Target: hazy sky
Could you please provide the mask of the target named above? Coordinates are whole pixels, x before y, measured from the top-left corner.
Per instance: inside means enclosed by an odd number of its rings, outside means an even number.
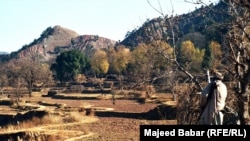
[[[118,41],[119,40],[123,40],[127,32],[139,27],[148,19],[150,19],[161,16],[148,4],[147,0],[0,0],[0,51],[10,52],[19,50],[23,45],[31,43],[35,39],[39,38],[42,32],[48,27],[58,25],[72,30],[81,35],[89,34],[92,35],[96,35]],[[174,11],[174,15],[178,15],[195,10],[195,7],[199,7],[201,6],[188,3],[183,0],[172,0],[172,3]],[[172,15],[172,11],[171,0],[159,0],[164,14]],[[158,0],[150,0],[151,4],[158,9],[160,10]],[[211,2],[216,2],[219,0],[204,0],[206,3]]]

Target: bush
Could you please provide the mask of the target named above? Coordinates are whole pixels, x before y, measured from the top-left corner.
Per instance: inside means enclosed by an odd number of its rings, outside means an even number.
[[[73,85],[69,87],[69,92],[79,92],[79,93],[83,91],[84,90],[84,86],[80,85]]]
[[[63,121],[67,123],[78,122],[82,121],[83,119],[83,115],[82,115],[78,112],[70,112],[70,114],[66,117],[65,117]]]
[[[57,93],[56,91],[48,91],[47,95],[51,97],[55,96]]]

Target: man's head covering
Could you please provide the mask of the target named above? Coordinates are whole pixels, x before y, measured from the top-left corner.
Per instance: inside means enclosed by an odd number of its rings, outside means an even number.
[[[215,71],[213,75],[213,78],[221,80],[223,80],[224,76],[222,75],[223,74],[217,71]]]

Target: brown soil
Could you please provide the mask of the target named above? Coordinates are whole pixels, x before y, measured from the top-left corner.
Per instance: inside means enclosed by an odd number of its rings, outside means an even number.
[[[113,106],[112,101],[108,100],[102,100],[98,101],[92,100],[94,101],[87,101],[93,104],[99,106],[107,107],[111,107],[114,108],[114,111],[121,114],[107,115],[103,115],[102,117],[100,113],[99,115],[101,116],[96,115],[100,120],[97,122],[87,124],[88,129],[92,132],[96,133],[96,135],[91,137],[85,140],[92,141],[139,141],[139,133],[140,125],[145,124],[162,124],[166,125],[171,124],[176,124],[176,120],[151,120],[143,119],[143,117],[140,117],[142,113],[147,112],[154,109],[158,104],[147,103],[145,104],[140,104],[132,100],[118,100],[116,104],[114,105]],[[125,114],[122,113],[125,112]]]
[[[100,107],[113,108],[114,110],[110,112],[94,112],[94,116],[98,117],[99,121],[87,124],[86,123],[86,128],[90,132],[95,134],[83,140],[90,141],[139,141],[140,131],[139,133],[140,125],[145,124],[161,124],[165,125],[172,124],[177,124],[175,120],[153,120],[145,119],[143,113],[146,113],[156,108],[160,104],[150,103],[141,104],[133,100],[116,100],[116,104],[114,105],[111,100],[81,100],[80,102],[69,100],[55,100],[58,102],[62,102],[72,106],[76,106],[80,103],[84,105],[90,105],[93,107]]]
[[[41,102],[47,103],[65,104],[66,106],[79,107],[91,107],[92,111],[89,116],[93,116],[99,120],[95,121],[96,122],[82,123],[78,126],[74,126],[79,129],[71,129],[77,131],[82,131],[82,133],[88,132],[90,136],[85,137],[80,139],[74,139],[78,141],[80,140],[89,141],[139,141],[140,131],[139,133],[140,125],[145,124],[162,124],[167,125],[172,124],[176,124],[176,120],[167,120],[163,118],[162,120],[156,119],[149,119],[146,117],[152,117],[152,115],[148,116],[148,114],[157,114],[157,111],[154,109],[161,104],[154,103],[142,103],[144,104],[139,103],[135,100],[126,100],[122,99],[116,100],[115,104],[113,104],[113,101],[109,99],[83,100],[57,99],[53,99],[49,97],[42,97],[38,95],[34,95],[33,97],[27,98],[21,98],[32,103],[36,103]],[[112,110],[103,111],[99,109],[105,109],[105,108]],[[72,141],[73,139],[67,139]],[[47,106],[48,108],[52,106]]]

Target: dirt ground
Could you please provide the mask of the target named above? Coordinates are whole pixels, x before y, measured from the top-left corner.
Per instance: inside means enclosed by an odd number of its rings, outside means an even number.
[[[111,99],[80,100],[74,99],[76,100],[70,99],[54,99],[50,97],[41,97],[41,95],[33,95],[35,96],[24,99],[29,102],[40,101],[51,103],[64,104],[68,106],[77,107],[81,106],[87,107],[91,107],[101,108],[112,109],[109,111],[93,111],[87,117],[92,116],[98,119],[97,121],[88,123],[84,123],[75,127],[80,129],[73,129],[76,130],[80,130],[84,131],[91,133],[91,135],[74,141],[83,141],[81,140],[88,141],[139,141],[140,131],[139,133],[140,125],[151,124],[162,124],[167,125],[172,124],[176,124],[176,120],[155,120],[145,119],[145,115],[146,115],[148,111],[151,111],[160,104],[154,103],[140,103],[135,100],[124,100],[126,99],[116,100],[115,105]],[[85,118],[85,116],[82,117]]]
[[[97,112],[91,116],[95,116],[99,119],[97,122],[86,124],[86,128],[90,132],[94,133],[94,135],[84,139],[86,141],[139,141],[139,133],[140,125],[145,124],[162,124],[166,125],[171,124],[176,124],[176,120],[152,120],[144,119],[142,114],[154,109],[158,104],[153,103],[149,103],[141,104],[133,100],[117,100],[115,105],[112,102],[112,100],[80,100],[82,101],[76,100],[52,100],[56,102],[66,103],[67,105],[76,106],[79,104],[90,105],[93,107],[98,107],[113,108],[113,111],[109,113],[103,112]]]
[[[115,113],[116,112],[125,112],[127,113],[123,116],[116,115],[112,116],[112,115],[107,116],[97,115],[100,120],[98,122],[87,124],[88,129],[92,132],[97,133],[96,135],[85,140],[92,141],[139,141],[139,138],[140,134],[139,130],[140,125],[145,124],[176,124],[176,121],[172,120],[147,120],[142,118],[144,117],[140,117],[140,113],[147,112],[150,110],[154,109],[157,105],[158,104],[145,103],[147,104],[140,104],[135,102],[131,100],[121,100],[117,101],[116,105],[113,105],[111,101],[107,100],[103,100],[99,101],[91,101],[91,104],[92,103],[99,106],[110,107],[114,108]],[[135,115],[138,114],[138,116]]]
[[[99,101],[98,103],[100,102],[102,106],[112,107],[118,112],[127,112],[128,117],[121,117],[111,116],[107,117],[103,116],[98,118],[101,120],[95,123],[88,124],[88,127],[92,133],[93,132],[98,133],[95,137],[87,139],[90,141],[139,141],[140,132],[140,128],[139,128],[141,124],[175,124],[175,121],[161,120],[150,120],[140,119],[143,118],[139,116],[134,118],[134,117],[129,118],[129,114],[146,112],[153,109],[158,105],[154,104],[139,104],[129,100],[123,100],[117,101],[117,105],[112,105],[111,101]]]

